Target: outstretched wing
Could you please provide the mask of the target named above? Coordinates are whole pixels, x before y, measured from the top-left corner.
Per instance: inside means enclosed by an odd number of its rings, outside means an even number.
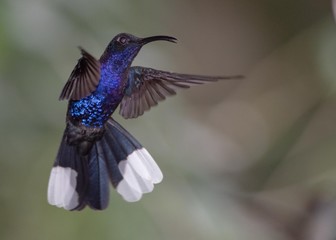
[[[202,84],[209,82],[213,82],[224,79],[235,79],[242,78],[242,76],[207,76],[183,74],[174,73],[142,67],[131,67],[129,72],[127,85],[124,96],[121,103],[119,113],[125,118],[135,118],[141,115],[152,107],[158,104],[158,102],[163,100],[168,96],[176,95],[176,89],[186,89],[193,85]]]
[[[97,60],[90,54],[84,50],[85,49],[80,48],[82,56],[78,61],[78,62],[71,74],[60,95],[59,100],[78,100],[82,98],[86,97],[92,93],[96,88],[99,82],[100,78],[100,62]]]

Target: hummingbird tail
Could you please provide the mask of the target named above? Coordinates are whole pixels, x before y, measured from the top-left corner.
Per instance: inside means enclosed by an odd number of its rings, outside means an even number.
[[[49,204],[69,210],[81,209],[85,206],[84,202],[84,198],[88,183],[88,167],[86,163],[87,161],[86,157],[83,157],[78,154],[76,146],[70,145],[67,142],[67,135],[65,131],[52,169],[50,175],[48,187],[48,200]]]
[[[55,162],[50,175],[48,190],[48,202],[52,205],[63,208],[67,210],[81,210],[87,205],[93,209],[100,210],[104,209],[108,206],[109,198],[109,180],[121,196],[128,202],[134,202],[140,200],[143,194],[153,191],[154,184],[161,182],[163,177],[161,170],[146,149],[129,133],[119,124],[112,119],[109,119],[106,125],[106,130],[102,138],[94,143],[89,153],[82,157],[78,152],[76,146],[67,145],[66,134],[64,134]]]
[[[96,143],[99,153],[104,157],[109,175],[113,186],[124,199],[129,202],[134,202],[140,200],[143,194],[153,191],[154,184],[160,183],[163,177],[162,172],[152,157],[144,147],[129,133],[119,124],[114,119],[109,119],[106,125],[106,131],[102,139]]]

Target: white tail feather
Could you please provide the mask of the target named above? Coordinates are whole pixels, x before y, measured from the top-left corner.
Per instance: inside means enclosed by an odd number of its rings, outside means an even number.
[[[118,193],[122,195],[125,200],[131,202],[137,201],[141,199],[143,193],[147,193],[153,191],[154,184],[161,182],[163,177],[162,173],[160,169],[148,152],[145,148],[143,148],[134,151],[128,156],[126,160],[121,161],[118,166],[123,178],[119,183],[116,189]]]
[[[49,204],[69,210],[73,209],[78,206],[78,194],[76,191],[76,182],[77,172],[69,168],[65,168],[58,166],[52,168],[49,180],[48,191],[48,200]]]

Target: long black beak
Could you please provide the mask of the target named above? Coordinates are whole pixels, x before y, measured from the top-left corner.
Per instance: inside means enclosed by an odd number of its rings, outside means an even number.
[[[140,39],[140,43],[143,45],[144,45],[151,42],[156,41],[161,41],[159,40],[165,41],[167,41],[171,42],[176,43],[177,39],[173,37],[160,35],[158,36],[154,36]]]

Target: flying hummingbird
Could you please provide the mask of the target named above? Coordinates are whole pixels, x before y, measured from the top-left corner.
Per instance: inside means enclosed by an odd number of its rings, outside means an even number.
[[[80,50],[82,55],[71,74],[60,95],[60,100],[68,100],[68,107],[66,117],[66,126],[56,159],[51,171],[48,188],[48,203],[69,210],[80,210],[88,205],[91,209],[101,210],[107,208],[109,201],[109,181],[117,191],[127,202],[139,201],[144,193],[151,192],[156,184],[162,181],[163,175],[160,169],[150,154],[137,140],[112,118],[114,111],[120,106],[119,113],[125,118],[136,118],[169,96],[176,94],[176,89],[185,89],[193,85],[206,83],[224,79],[236,79],[242,76],[204,76],[174,73],[137,66],[131,66],[133,60],[144,45],[151,42],[161,40],[175,43],[178,39],[168,36],[156,36],[141,38],[123,32],[113,38],[102,55],[98,60],[82,48]]]

